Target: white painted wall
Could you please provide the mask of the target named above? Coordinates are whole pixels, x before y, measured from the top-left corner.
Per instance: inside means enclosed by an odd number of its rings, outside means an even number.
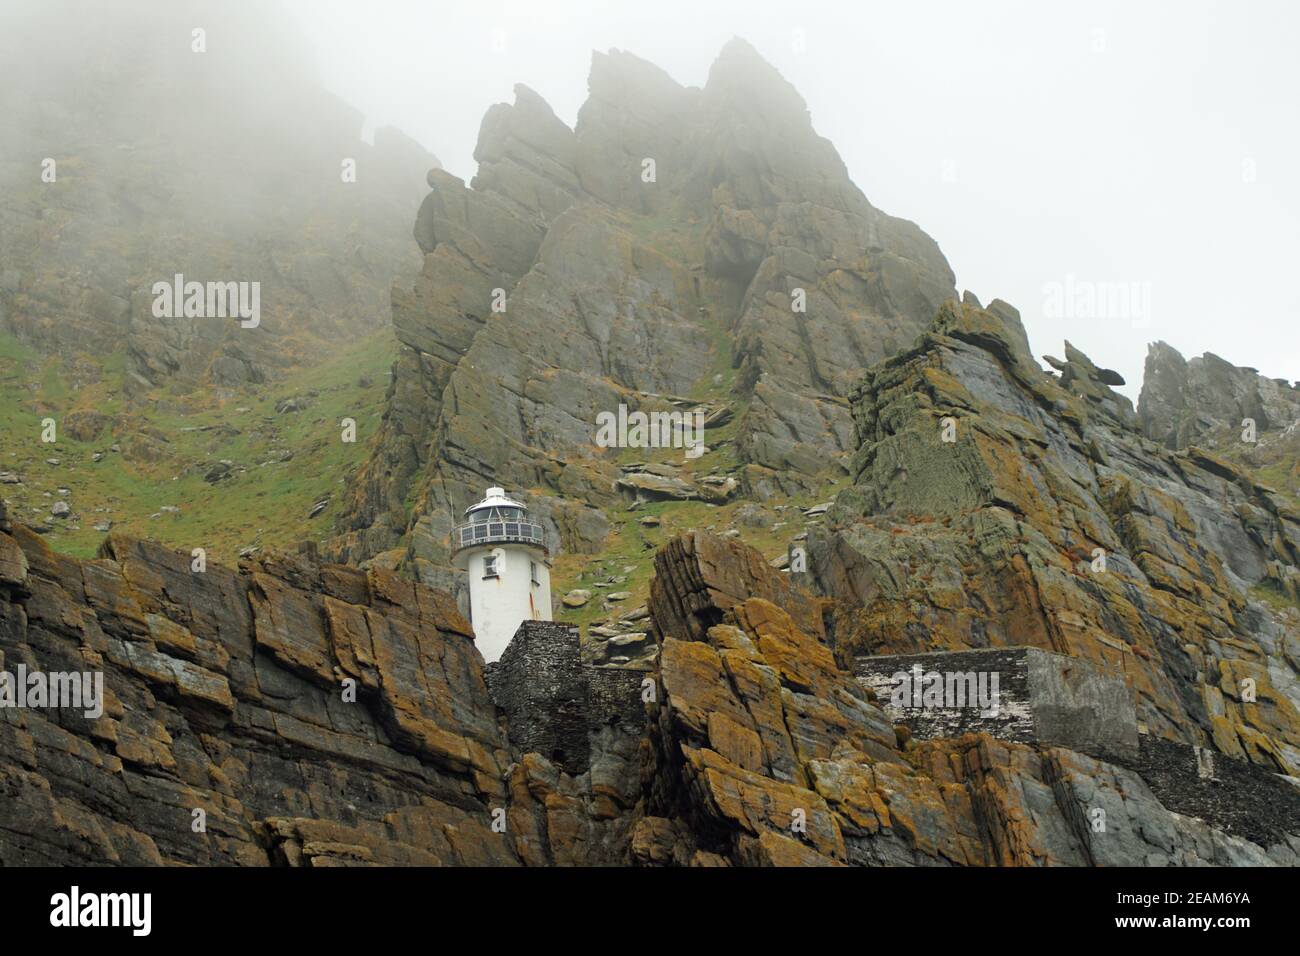
[[[541,551],[521,546],[507,545],[469,551],[467,570],[470,592],[470,619],[475,632],[476,644],[485,661],[493,662],[499,659],[523,620],[552,620],[549,570]],[[497,578],[484,578],[486,557],[497,555]],[[536,565],[537,584],[533,584],[530,563]]]

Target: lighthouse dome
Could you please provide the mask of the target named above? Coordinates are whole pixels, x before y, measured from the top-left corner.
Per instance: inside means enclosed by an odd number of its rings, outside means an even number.
[[[501,487],[489,487],[482,500],[465,509],[465,522],[455,528],[452,533],[452,551],[456,553],[468,548],[487,547],[505,544],[521,544],[538,548],[548,553],[543,527],[528,517],[526,506],[508,497]]]
[[[527,511],[526,506],[507,497],[503,488],[499,487],[489,487],[485,493],[485,497],[480,501],[468,507],[465,511],[466,516],[470,516],[477,512],[490,510],[494,508],[501,509],[513,509],[513,516],[519,516]]]

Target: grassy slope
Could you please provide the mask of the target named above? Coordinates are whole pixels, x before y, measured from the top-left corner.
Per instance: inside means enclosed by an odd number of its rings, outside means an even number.
[[[152,405],[128,408],[121,395],[123,356],[76,356],[77,383],[63,359],[43,359],[9,336],[0,335],[0,471],[18,472],[24,484],[0,486],[14,518],[50,528],[47,538],[56,549],[82,557],[93,555],[105,535],[92,527],[110,519],[115,529],[187,550],[205,547],[210,560],[233,564],[241,547],[254,545],[288,547],[303,539],[322,540],[327,537],[345,476],[359,463],[383,410],[383,396],[397,344],[387,330],[353,344],[321,366],[281,382],[249,388],[225,399],[206,391],[161,391]],[[75,409],[94,409],[112,420],[93,441],[76,441],[62,425],[62,417]],[[215,485],[203,477],[222,458],[236,463],[231,477]],[[276,413],[276,403],[293,395],[306,397],[309,406],[300,412]],[[48,416],[60,424],[57,444],[41,443],[41,420]],[[74,514],[66,520],[49,517],[62,487]],[[342,443],[339,421],[346,416],[357,420],[357,443]],[[133,454],[136,434],[154,434],[146,454]],[[332,496],[330,508],[310,521],[306,518],[314,502]],[[291,460],[273,461],[277,449],[291,450]],[[110,450],[118,442],[126,453]]]

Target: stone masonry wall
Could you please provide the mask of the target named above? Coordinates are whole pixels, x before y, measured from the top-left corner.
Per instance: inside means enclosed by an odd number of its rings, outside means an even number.
[[[1300,785],[1258,766],[1196,747],[1137,732],[1133,693],[1120,675],[1080,660],[1028,647],[911,655],[859,657],[855,665],[859,683],[873,691],[890,719],[908,726],[916,739],[956,738],[971,731],[1034,745],[1058,746],[1102,757],[1137,773],[1164,807],[1177,814],[1203,821],[1224,832],[1266,846],[1284,842],[1300,831]],[[896,673],[911,672],[915,664],[927,672],[999,672],[999,707],[997,716],[985,716],[975,707],[895,707],[890,699]]]
[[[487,668],[487,682],[494,702],[507,716],[511,741],[523,752],[538,752],[574,775],[585,773],[592,761],[592,737],[605,727],[620,727],[638,733],[646,721],[639,690],[646,673],[638,670],[586,665],[580,661],[578,628],[557,622],[523,621],[500,660]]]
[[[1110,756],[1135,754],[1137,746],[1137,731],[1132,692],[1120,675],[1084,661],[1030,647],[1012,647],[914,655],[869,656],[856,658],[855,669],[860,684],[875,692],[881,706],[896,723],[906,724],[917,738],[958,737],[965,733],[990,733],[1000,739],[1065,746],[1080,752]],[[949,675],[973,674],[991,689],[991,675],[997,674],[997,707],[985,713],[971,702],[959,707],[949,700],[942,706],[896,706],[892,699],[898,673],[914,674],[914,666],[924,673],[942,673],[947,687]]]
[[[580,773],[589,761],[586,715],[587,691],[577,654],[578,636],[576,628],[558,622],[523,621],[499,661],[487,667],[486,676],[491,696],[508,718],[511,739],[523,752],[538,752],[571,773]]]
[[[619,726],[631,732],[638,732],[643,729],[646,719],[646,710],[642,700],[643,683],[649,675],[648,671],[626,668],[587,665],[583,668],[588,688],[588,705],[589,725],[593,730],[599,726]]]

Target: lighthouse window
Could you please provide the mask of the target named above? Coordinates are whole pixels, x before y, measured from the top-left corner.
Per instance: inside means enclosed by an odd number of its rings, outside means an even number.
[[[539,585],[540,583],[537,563],[530,561],[530,571],[532,584]]]
[[[484,557],[484,578],[493,578],[498,577],[498,558],[495,554]]]

